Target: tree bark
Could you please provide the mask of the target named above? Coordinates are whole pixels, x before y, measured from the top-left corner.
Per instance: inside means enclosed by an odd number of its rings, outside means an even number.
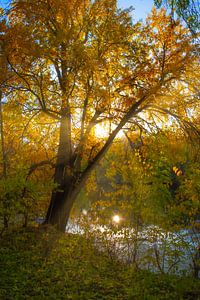
[[[51,224],[57,227],[58,230],[65,231],[65,229],[72,204],[70,204],[71,200],[69,201],[71,193],[72,187],[72,182],[73,176],[72,172],[71,159],[72,154],[71,145],[71,135],[70,137],[71,130],[70,126],[71,126],[70,118],[66,111],[63,112],[60,124],[60,134],[59,145],[56,164],[54,176],[54,181],[56,186],[52,193],[51,200],[46,216],[45,223]]]
[[[70,199],[70,192],[66,190],[67,191],[54,191],[52,194],[50,206],[49,206],[47,214],[45,223],[46,223],[50,224],[54,226],[59,230],[64,232],[66,227],[69,216],[73,203],[72,199]]]

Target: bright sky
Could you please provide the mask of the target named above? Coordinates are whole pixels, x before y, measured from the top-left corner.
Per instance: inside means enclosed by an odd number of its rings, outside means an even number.
[[[6,0],[0,0],[0,6],[3,7],[7,6],[8,1]]]
[[[141,19],[143,19],[144,20],[149,12],[150,12],[153,5],[154,0],[118,0],[119,6],[119,7],[126,8],[130,7],[131,5],[135,9],[133,12],[133,20],[137,21]],[[9,2],[9,0],[0,0],[0,6],[2,7],[6,7]]]
[[[152,0],[118,0],[119,6],[119,7],[126,8],[130,7],[131,5],[134,9],[134,10],[132,14],[133,16],[133,20],[137,21],[141,19],[145,20],[145,19],[147,15],[151,10],[154,4],[154,1]]]

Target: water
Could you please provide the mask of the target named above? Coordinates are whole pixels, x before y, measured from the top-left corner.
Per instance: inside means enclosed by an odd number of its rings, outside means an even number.
[[[185,229],[174,233],[165,231],[157,226],[147,226],[141,231],[137,231],[132,228],[123,228],[119,230],[113,230],[105,226],[95,225],[80,226],[79,222],[74,222],[70,221],[66,227],[66,231],[75,234],[87,235],[93,238],[96,247],[101,251],[106,252],[109,256],[117,258],[123,262],[128,264],[135,263],[140,269],[147,269],[152,271],[173,274],[189,274],[193,273],[195,260],[194,260],[200,240],[200,233]]]

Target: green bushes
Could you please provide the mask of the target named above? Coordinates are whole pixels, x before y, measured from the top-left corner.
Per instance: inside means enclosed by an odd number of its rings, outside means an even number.
[[[85,300],[94,299],[99,300],[103,299],[107,300],[114,299],[124,300],[141,299],[197,299],[200,295],[200,283],[190,278],[184,278],[172,276],[151,274],[150,272],[137,270],[132,266],[130,267],[121,263],[114,259],[111,260],[106,254],[99,253],[92,245],[92,243],[81,236],[75,235],[61,235],[52,228],[43,228],[30,228],[17,230],[6,234],[1,241],[0,254],[0,299],[4,300],[43,299],[48,299],[65,300],[70,299]]]

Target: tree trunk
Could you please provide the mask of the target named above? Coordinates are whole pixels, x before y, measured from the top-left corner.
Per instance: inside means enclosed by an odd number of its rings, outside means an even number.
[[[47,213],[45,223],[51,224],[57,227],[57,229],[61,231],[65,231],[65,229],[71,209],[73,204],[73,200],[71,197],[73,189],[73,172],[71,162],[72,151],[71,150],[71,138],[70,134],[71,130],[70,118],[65,110],[61,119],[60,130],[60,134],[59,145],[56,164],[54,177],[54,181],[57,186],[52,192],[51,201]]]
[[[73,196],[73,190],[67,188],[63,191],[54,191],[52,194],[51,202],[47,213],[46,219],[46,223],[50,224],[54,226],[59,230],[65,233],[65,229],[69,218],[70,212],[71,210],[77,194]]]

